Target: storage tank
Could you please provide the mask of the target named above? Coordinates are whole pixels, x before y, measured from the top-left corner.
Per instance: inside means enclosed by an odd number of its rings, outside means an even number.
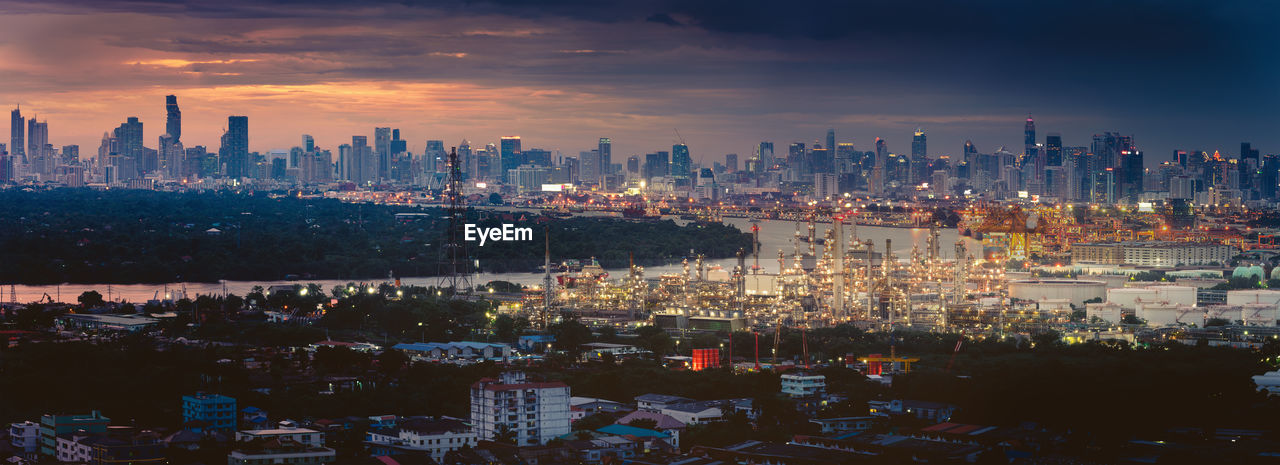
[[[1162,326],[1194,325],[1201,328],[1204,322],[1203,317],[1204,311],[1188,305],[1182,305],[1165,302],[1140,302],[1137,306],[1135,315],[1139,318],[1146,320],[1149,326],[1157,327]]]
[[[1149,288],[1156,290],[1158,294],[1158,300],[1166,301],[1170,303],[1183,305],[1194,306],[1197,301],[1197,296],[1196,287],[1192,286],[1168,285],[1154,286]]]
[[[1047,299],[1067,299],[1078,308],[1084,305],[1084,301],[1088,300],[1106,297],[1106,285],[1103,281],[1085,280],[1043,279],[1028,279],[1024,280],[1014,280],[1009,283],[1009,297],[1038,302]]]
[[[1122,313],[1122,309],[1119,305],[1112,303],[1091,303],[1086,305],[1086,321],[1093,321],[1094,317],[1112,323],[1119,323],[1123,317]]]
[[[1252,303],[1263,303],[1275,305],[1280,305],[1280,291],[1270,290],[1261,290],[1252,289],[1248,290],[1232,290],[1227,292],[1227,305],[1242,305]]]
[[[1203,307],[1205,311],[1205,319],[1206,323],[1211,319],[1220,319],[1227,320],[1230,324],[1234,324],[1238,321],[1242,320],[1242,307],[1234,305],[1211,305]]]
[[[1149,301],[1154,301],[1158,300],[1158,291],[1146,288],[1118,288],[1116,289],[1107,289],[1106,292],[1108,302],[1117,304],[1124,308],[1132,310],[1136,308],[1134,303],[1138,300]]]
[[[1243,305],[1241,314],[1243,322],[1247,325],[1266,326],[1276,326],[1278,310],[1276,305],[1261,303],[1251,303]]]

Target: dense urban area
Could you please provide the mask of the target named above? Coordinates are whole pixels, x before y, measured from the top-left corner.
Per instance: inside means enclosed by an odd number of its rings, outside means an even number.
[[[398,130],[383,127],[330,151],[307,136],[293,149],[249,153],[247,118],[231,116],[218,150],[183,146],[178,100],[168,97],[166,132],[155,149],[144,146],[136,117],[107,133],[94,158],[49,143],[47,123],[13,112],[13,136],[0,158],[0,214],[9,226],[0,230],[0,400],[0,453],[9,463],[172,464],[479,464],[1158,463],[1267,462],[1280,451],[1272,418],[1280,412],[1280,289],[1276,202],[1280,158],[1242,143],[1238,155],[1187,149],[1152,167],[1131,137],[1108,131],[1077,147],[1052,133],[1042,140],[1027,117],[1024,148],[983,153],[967,142],[961,156],[931,155],[924,130],[913,133],[910,154],[891,153],[883,139],[864,152],[828,133],[815,144],[791,143],[783,154],[764,141],[742,162],[733,153],[701,167],[684,144],[614,164],[608,137],[575,156],[523,146],[515,136],[490,144],[428,142],[424,153],[410,153]]]

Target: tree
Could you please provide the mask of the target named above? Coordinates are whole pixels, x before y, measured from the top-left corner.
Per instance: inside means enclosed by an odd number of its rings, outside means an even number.
[[[592,334],[590,330],[575,318],[571,318],[558,323],[554,324],[549,328],[551,333],[555,338],[555,345],[557,349],[568,353],[573,360],[579,360],[581,353],[581,345],[591,342],[592,338]]]
[[[635,419],[626,425],[632,427],[648,429],[652,430],[656,430],[658,424],[656,420],[647,418],[643,418],[639,419]]]
[[[99,307],[105,304],[103,297],[99,292],[92,290],[83,293],[76,299],[80,303],[81,307],[86,309]]]
[[[503,199],[501,195],[497,193],[491,193],[488,199],[489,203],[495,205],[499,205],[503,203]]]
[[[516,341],[517,337],[516,320],[509,315],[504,314],[497,317],[494,324],[494,333],[499,341],[508,343]]]
[[[515,445],[518,437],[517,432],[512,429],[504,423],[502,424],[498,424],[495,428],[493,440],[494,442]]]

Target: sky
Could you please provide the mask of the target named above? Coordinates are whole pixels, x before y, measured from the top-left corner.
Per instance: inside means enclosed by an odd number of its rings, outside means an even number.
[[[964,140],[972,140],[981,152],[1021,151],[1026,116],[1036,118],[1041,143],[1048,132],[1062,133],[1065,146],[1088,145],[1092,134],[1110,130],[1133,136],[1150,166],[1170,158],[1173,149],[1221,150],[1234,156],[1243,140],[1267,153],[1280,153],[1280,44],[1270,27],[1280,15],[1280,1],[1058,1],[946,0],[882,1],[630,0],[442,0],[434,1],[238,0],[173,2],[157,0],[0,0],[0,102],[47,121],[53,145],[80,144],[82,154],[95,154],[102,134],[134,115],[142,119],[148,147],[164,132],[164,95],[176,94],[183,112],[183,144],[216,147],[228,115],[249,116],[251,150],[288,149],[310,133],[321,147],[333,149],[380,126],[399,127],[411,150],[420,153],[428,139],[484,145],[510,135],[521,135],[524,145],[575,154],[595,147],[598,137],[611,137],[615,164],[629,155],[666,150],[682,136],[696,160],[708,166],[730,152],[745,160],[759,141],[815,143],[834,127],[838,140],[871,151],[876,136],[885,139],[891,152],[908,152],[914,127],[927,131],[930,156],[959,154]]]

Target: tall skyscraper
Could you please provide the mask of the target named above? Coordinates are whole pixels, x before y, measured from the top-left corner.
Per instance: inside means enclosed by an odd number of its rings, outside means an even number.
[[[18,164],[27,164],[27,159],[25,149],[25,119],[21,116],[20,106],[11,111],[11,125],[10,154],[13,158],[13,161]]]
[[[776,163],[774,155],[774,144],[769,141],[763,141],[759,143],[757,150],[757,157],[761,171],[767,170],[773,167]]]
[[[917,158],[923,159],[927,159],[927,145],[926,134],[922,128],[916,128],[913,135],[911,150],[913,161]]]
[[[52,158],[52,153],[47,153],[46,146],[48,143],[48,129],[47,122],[38,121],[37,117],[34,115],[28,122],[27,143],[28,147],[26,151],[31,171],[40,174],[50,174],[54,168],[54,164]]]
[[[728,172],[734,172],[738,171],[738,156],[735,152],[731,154],[726,154],[726,162],[725,164]]]
[[[1051,132],[1046,136],[1045,151],[1045,164],[1048,166],[1063,166],[1062,149],[1062,141],[1061,134],[1055,132]]]
[[[598,144],[599,160],[601,168],[601,176],[605,176],[613,173],[611,168],[612,164],[611,151],[611,138],[603,137],[599,139]]]
[[[509,170],[517,168],[520,162],[521,144],[521,140],[520,136],[505,136],[500,139],[500,150],[499,154],[500,158],[501,169],[499,176],[505,179]]]
[[[834,155],[836,146],[835,136],[835,132],[833,128],[829,128],[826,134],[826,138],[824,148],[827,149],[829,153]]]
[[[688,146],[682,143],[680,144],[674,144],[671,154],[671,166],[670,173],[673,177],[680,178],[690,178],[693,168]]]
[[[248,129],[247,116],[229,116],[227,129],[222,137],[219,157],[226,170],[226,175],[231,178],[237,178],[250,177],[252,161],[249,156],[248,149]]]
[[[115,152],[119,159],[118,169],[120,180],[125,181],[138,177],[143,169],[143,125],[137,117],[130,117],[115,130],[114,136],[115,142]]]
[[[1035,124],[1033,119],[1029,114],[1024,127],[1024,155],[1022,163],[1034,162],[1037,156],[1036,137],[1036,133]]]
[[[391,128],[387,127],[376,127],[374,137],[375,149],[377,157],[377,173],[376,177],[379,179],[391,179],[391,149],[390,145],[391,137]]]
[[[315,147],[314,138],[310,135],[306,134],[302,134],[302,146],[305,152],[315,152]]]
[[[180,142],[181,134],[181,113],[175,95],[166,95],[166,133],[170,135],[173,142]]]

